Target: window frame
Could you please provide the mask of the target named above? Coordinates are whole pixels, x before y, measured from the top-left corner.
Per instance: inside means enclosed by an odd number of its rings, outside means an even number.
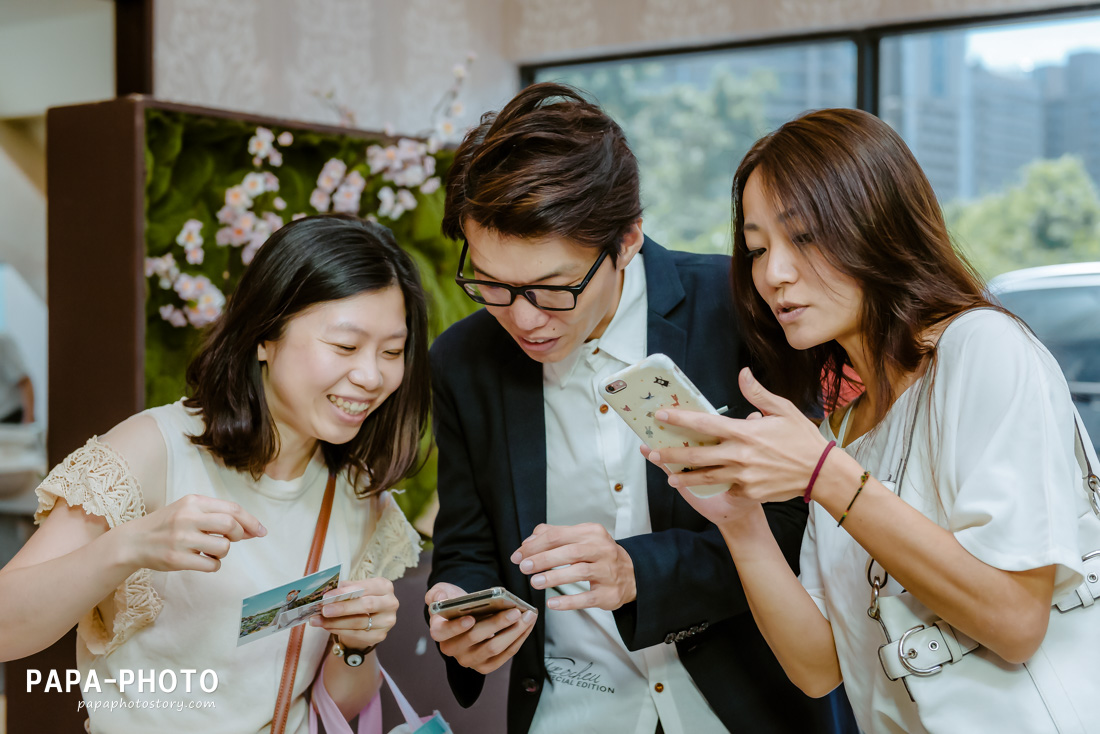
[[[828,32],[792,34],[711,44],[648,49],[628,52],[557,59],[519,65],[518,72],[520,89],[534,83],[537,73],[544,69],[626,61],[655,59],[663,57],[712,52],[735,51],[808,44],[818,42],[850,41],[856,46],[856,108],[878,115],[880,107],[879,97],[881,61],[880,49],[883,39],[917,33],[967,29],[1022,22],[1067,19],[1077,16],[1090,16],[1100,14],[1100,1],[1082,4],[991,14],[932,19],[913,22],[875,25]]]

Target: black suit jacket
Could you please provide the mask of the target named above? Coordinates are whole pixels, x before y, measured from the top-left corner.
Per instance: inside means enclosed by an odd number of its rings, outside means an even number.
[[[546,452],[542,365],[528,358],[488,312],[481,310],[449,328],[432,346],[435,435],[439,452],[439,512],[435,523],[433,565],[428,585],[445,580],[470,592],[501,584],[536,606],[540,614],[535,630],[513,659],[508,699],[508,732],[527,732],[544,683],[545,591],[535,590],[509,557],[546,517]],[[623,640],[631,651],[666,642],[676,644],[680,659],[728,729],[753,733],[835,731],[836,701],[809,699],[790,683],[754,623],[731,557],[716,527],[693,510],[667,482],[660,468],[646,465],[652,533],[620,540],[634,563],[638,598],[613,613]],[[737,387],[737,372],[745,362],[729,292],[729,258],[668,251],[646,238],[643,248],[648,300],[648,353],[665,353],[678,364],[714,406],[729,405],[731,415],[742,416],[750,412]],[[788,561],[796,569],[808,509],[799,500],[765,506],[768,521]],[[484,676],[445,657],[450,686],[462,706],[471,706],[481,692]]]

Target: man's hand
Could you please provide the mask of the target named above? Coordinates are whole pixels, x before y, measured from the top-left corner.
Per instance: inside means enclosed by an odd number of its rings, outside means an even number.
[[[633,563],[628,553],[614,540],[603,526],[593,522],[574,526],[537,525],[532,534],[511,557],[512,562],[517,563],[524,574],[532,575],[531,584],[537,590],[585,581],[590,582],[590,590],[579,594],[550,597],[547,601],[548,608],[559,610],[598,608],[613,611],[636,599],[637,591]]]
[[[476,620],[472,615],[449,620],[437,615],[431,615],[429,626],[432,639],[439,643],[441,652],[455,659],[461,665],[483,674],[488,674],[498,669],[518,651],[533,629],[537,615],[532,611],[522,612],[518,609],[510,609]],[[466,595],[465,591],[455,585],[441,582],[429,589],[425,597],[425,604]]]

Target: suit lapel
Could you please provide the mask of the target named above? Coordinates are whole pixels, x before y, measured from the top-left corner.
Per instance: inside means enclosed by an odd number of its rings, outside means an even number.
[[[542,365],[520,353],[505,366],[502,376],[502,392],[507,442],[520,541],[529,536],[536,525],[546,521],[546,446],[542,370]]]
[[[535,526],[546,521],[547,510],[546,487],[546,442],[543,394],[542,365],[520,353],[511,360],[504,363],[501,377],[504,415],[518,534],[517,546],[530,535]],[[545,591],[527,587],[529,597],[541,616],[545,610]],[[539,660],[545,644],[545,625],[539,623],[534,632]],[[521,589],[513,589],[521,596],[526,596]]]
[[[675,317],[669,318],[673,309],[683,301],[685,294],[673,257],[669,252],[647,238],[642,250],[646,274],[648,307],[647,330],[647,354],[664,353],[683,368],[686,364],[687,332]],[[666,475],[657,467],[647,463],[647,485],[652,531],[662,531],[671,526],[676,490],[668,485]]]

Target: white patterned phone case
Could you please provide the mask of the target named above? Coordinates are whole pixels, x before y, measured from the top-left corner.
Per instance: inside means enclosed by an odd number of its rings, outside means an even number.
[[[672,408],[719,414],[701,393],[667,355],[657,353],[610,376],[600,390],[605,400],[650,449],[659,450],[666,448],[717,445],[717,439],[685,428],[659,423],[654,416],[658,409]],[[690,486],[689,491],[699,497],[711,497],[728,490],[728,485]],[[675,474],[693,469],[678,464],[665,464]]]

